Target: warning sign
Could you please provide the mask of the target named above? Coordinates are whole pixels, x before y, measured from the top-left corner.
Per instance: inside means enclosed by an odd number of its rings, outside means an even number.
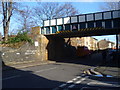
[[[73,29],[77,29],[76,26],[73,26]]]

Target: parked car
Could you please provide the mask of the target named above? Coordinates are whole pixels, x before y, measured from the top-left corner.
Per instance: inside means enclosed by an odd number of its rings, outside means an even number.
[[[111,49],[109,50],[108,51],[108,55],[110,55],[115,52],[116,52],[116,49]]]
[[[83,46],[78,46],[76,52],[77,56],[83,57],[82,56],[90,55],[91,53],[91,51],[87,48],[89,47]]]
[[[117,58],[117,56],[118,52],[117,54],[116,49],[111,49],[109,50],[108,51],[108,55],[109,55],[111,60],[116,60]]]

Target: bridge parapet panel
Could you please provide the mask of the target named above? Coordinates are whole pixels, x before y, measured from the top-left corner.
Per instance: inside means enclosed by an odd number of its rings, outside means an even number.
[[[120,21],[120,10],[115,10],[111,11],[101,12],[96,13],[84,14],[73,16],[61,18],[49,20],[45,20],[44,23],[44,25],[41,32],[45,34],[56,34],[56,32],[61,31],[59,32],[64,31],[62,32],[67,31],[74,31],[72,32],[79,31],[81,29],[86,29],[87,31],[87,28],[92,28],[99,27],[107,29],[112,29],[116,28],[115,29],[120,27],[119,23]],[[47,28],[49,24],[50,30],[47,29]],[[46,31],[43,31],[44,30]]]

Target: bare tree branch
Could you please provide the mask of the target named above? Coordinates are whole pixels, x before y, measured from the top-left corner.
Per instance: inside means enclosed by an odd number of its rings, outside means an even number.
[[[101,6],[100,7],[101,10],[116,10],[120,9],[120,5],[119,7],[120,3],[120,2],[105,2],[105,4]]]
[[[38,3],[39,5],[34,7],[34,11],[35,13],[34,17],[36,17],[38,22],[38,19],[41,25],[42,23],[42,21],[46,19],[60,18],[61,17],[69,16],[73,15],[78,14],[78,12],[75,7],[72,7],[74,6],[70,3],[66,3],[62,4],[58,3],[53,2],[55,3],[50,2],[48,3]]]
[[[31,9],[29,9],[31,8],[27,6],[23,6],[25,7],[19,10],[19,17],[17,17],[17,19],[22,26],[22,30],[23,29],[27,31],[29,31],[30,28],[35,25],[34,21],[35,23],[33,15],[31,14],[33,14]]]

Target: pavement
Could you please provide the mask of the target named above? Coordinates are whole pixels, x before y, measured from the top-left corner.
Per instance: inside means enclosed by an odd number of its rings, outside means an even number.
[[[110,61],[105,64],[103,64],[95,68],[94,71],[98,72],[105,76],[107,75],[111,75],[109,76],[120,78],[120,69],[118,61],[111,61],[113,60]]]
[[[120,78],[120,67],[119,63],[120,65],[119,60],[118,58],[115,62],[115,60],[110,60],[110,59],[109,55],[107,58],[107,62],[106,63],[102,63],[101,61],[101,64],[100,62],[98,66],[90,68],[90,69],[84,71],[85,74],[92,75],[96,75],[106,77],[111,77]]]

